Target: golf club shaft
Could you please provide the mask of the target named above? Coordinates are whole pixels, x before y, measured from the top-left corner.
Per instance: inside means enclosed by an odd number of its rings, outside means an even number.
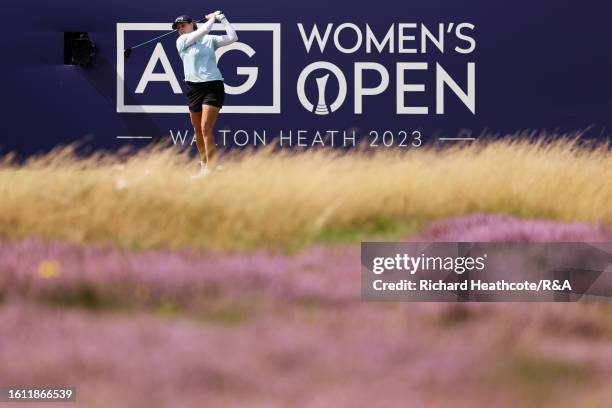
[[[175,33],[178,29],[176,29],[166,33],[149,40],[134,46],[130,47],[127,48],[132,49],[134,49],[140,47],[149,43],[157,40],[171,34]],[[195,22],[197,23],[203,22],[203,21],[207,19],[205,18],[202,19],[197,21]]]

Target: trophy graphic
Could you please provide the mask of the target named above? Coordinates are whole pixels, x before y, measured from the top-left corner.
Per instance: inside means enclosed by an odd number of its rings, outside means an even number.
[[[314,113],[320,115],[326,115],[330,113],[328,106],[325,100],[325,90],[328,78],[329,78],[329,73],[321,77],[317,78],[316,77],[316,81],[318,90],[318,101]]]

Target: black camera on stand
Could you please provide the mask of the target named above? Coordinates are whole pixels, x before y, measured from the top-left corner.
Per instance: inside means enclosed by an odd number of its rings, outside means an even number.
[[[90,66],[95,55],[96,47],[94,42],[89,38],[89,34],[86,32],[64,32],[64,63],[68,65],[86,66]]]

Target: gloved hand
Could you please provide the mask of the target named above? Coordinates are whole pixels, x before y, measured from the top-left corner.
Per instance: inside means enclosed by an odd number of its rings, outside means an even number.
[[[217,16],[221,14],[221,11],[218,10],[214,12],[206,15],[205,18],[206,19],[217,18]]]
[[[226,19],[225,15],[221,13],[216,16],[217,20],[217,21],[221,22],[225,19]]]

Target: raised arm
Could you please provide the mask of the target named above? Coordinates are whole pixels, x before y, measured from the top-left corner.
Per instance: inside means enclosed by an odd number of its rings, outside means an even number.
[[[180,37],[185,37],[184,47],[187,47],[193,44],[198,40],[210,32],[215,21],[215,17],[221,13],[216,11],[215,13],[211,13],[210,18],[204,23],[200,24],[199,28],[191,33],[185,34]]]
[[[227,35],[218,35],[214,36],[214,40],[217,48],[220,47],[225,46],[237,41],[238,39],[236,32],[227,19],[224,14],[218,14],[217,19],[224,25]]]

